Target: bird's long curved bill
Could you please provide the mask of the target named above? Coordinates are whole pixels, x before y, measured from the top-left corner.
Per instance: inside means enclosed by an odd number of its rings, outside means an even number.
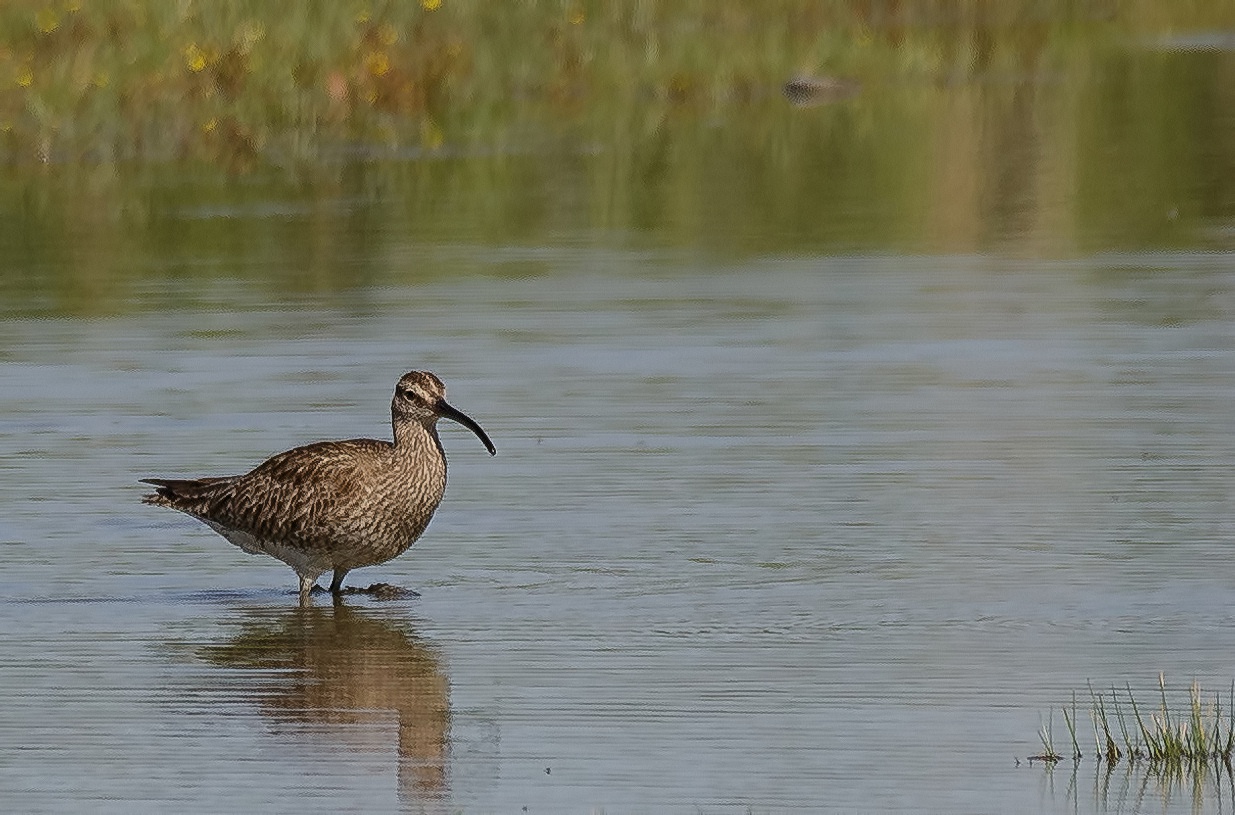
[[[437,411],[442,417],[451,419],[472,431],[483,443],[491,455],[496,455],[495,447],[481,426],[467,415],[442,400],[437,402]]]

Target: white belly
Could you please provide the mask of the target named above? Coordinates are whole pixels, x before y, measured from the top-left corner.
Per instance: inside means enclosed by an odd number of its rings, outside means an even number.
[[[216,532],[248,554],[264,554],[280,560],[295,570],[298,575],[315,579],[323,573],[331,569],[328,559],[323,560],[322,554],[291,547],[277,542],[259,539],[249,533],[224,527],[208,519],[200,519]]]

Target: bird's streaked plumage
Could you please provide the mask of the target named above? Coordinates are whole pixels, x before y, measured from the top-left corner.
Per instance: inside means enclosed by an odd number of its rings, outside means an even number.
[[[305,598],[321,574],[333,570],[332,591],[340,592],[344,575],[351,569],[383,563],[406,551],[424,532],[443,496],[446,482],[446,458],[435,426],[439,418],[449,418],[474,431],[492,455],[496,451],[484,430],[472,419],[446,403],[444,384],[432,373],[413,371],[400,378],[392,402],[393,442],[365,439],[313,443],[275,455],[245,475],[194,479],[142,479],[158,489],[142,502],[172,508],[197,518],[246,552],[273,556],[292,567],[299,574],[301,598]]]

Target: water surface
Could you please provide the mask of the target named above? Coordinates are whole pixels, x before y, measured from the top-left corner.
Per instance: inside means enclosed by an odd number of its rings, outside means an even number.
[[[1094,687],[1130,686],[1152,705],[1160,671],[1181,694],[1193,679],[1215,692],[1235,678],[1235,573],[1227,566],[1235,523],[1235,356],[1230,115],[1220,78],[1231,58],[1201,33],[1095,53],[1072,73],[983,71],[967,82],[874,84],[835,104],[793,109],[781,98],[663,116],[632,143],[589,132],[541,134],[552,148],[343,160],[306,168],[264,167],[239,176],[183,164],[24,167],[0,193],[0,382],[0,800],[12,811],[717,812],[1229,812],[1235,804],[1229,773],[1177,780],[1140,769],[1027,765],[1049,709],[1057,749],[1068,749],[1058,706]],[[392,385],[413,367],[435,371],[498,444],[493,459],[467,430],[442,424],[452,469],[446,499],[424,538],[403,558],[350,575],[416,590],[420,597],[296,606],[294,574],[284,565],[246,555],[189,518],[141,504],[139,478],[232,474],[309,440],[387,435]]]
[[[4,789],[19,809],[127,806],[293,810],[307,805],[438,811],[534,809],[875,810],[1051,810],[1066,803],[1042,769],[1014,763],[1035,751],[1039,716],[1090,680],[1152,690],[1157,673],[1221,688],[1235,672],[1226,552],[1231,531],[1233,272],[1224,257],[1179,255],[1031,264],[976,258],[800,258],[725,270],[662,256],[542,251],[547,276],[468,278],[374,292],[364,312],[308,304],[288,312],[235,285],[213,310],[7,322],[3,405],[6,605]],[[463,430],[442,426],[452,466],[448,497],[426,536],[405,558],[352,575],[418,589],[417,599],[297,609],[288,568],[245,555],[190,520],[138,504],[138,476],[238,472],[276,450],[312,439],[385,434],[392,381],[411,366],[434,369],[498,443],[494,460]],[[473,263],[494,264],[502,253],[476,248]],[[621,279],[599,273],[620,262],[634,271]]]

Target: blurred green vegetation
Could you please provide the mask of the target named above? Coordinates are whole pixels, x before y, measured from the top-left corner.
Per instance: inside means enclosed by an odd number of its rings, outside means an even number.
[[[241,163],[260,157],[284,162],[343,145],[434,150],[466,144],[501,144],[530,124],[552,121],[617,127],[635,138],[657,123],[667,107],[694,110],[748,105],[776,95],[784,81],[799,74],[840,73],[870,83],[946,83],[1064,71],[1099,45],[1160,37],[1181,28],[1231,30],[1235,17],[1229,3],[1044,0],[906,2],[778,0],[756,3],[727,0],[487,3],[482,0],[422,0],[418,2],[206,2],[15,0],[0,6],[0,132],[8,161],[190,157]]]
[[[1235,3],[1116,0],[850,0],[843,2],[701,0],[632,2],[429,0],[418,2],[29,2],[0,4],[0,215],[0,244],[10,259],[0,292],[40,308],[90,311],[160,274],[267,276],[288,268],[293,288],[347,287],[381,276],[390,241],[482,243],[613,242],[703,250],[725,258],[784,252],[1003,252],[1028,256],[1230,245],[1235,204]],[[800,80],[804,95],[785,94],[788,80]]]
[[[1073,25],[1083,25],[1106,13],[1099,7],[1058,3],[1056,21],[1028,13],[1040,4],[1012,3],[996,14],[985,3],[923,4],[918,12],[901,11],[898,4],[743,3],[729,2],[630,3],[536,2],[498,4],[449,0],[397,3],[158,2],[135,0],[94,3],[37,0],[0,6],[0,123],[9,160],[197,156],[242,160],[263,153],[299,156],[331,144],[414,145],[430,150],[476,139],[488,144],[527,117],[597,115],[616,121],[666,102],[678,105],[733,104],[767,96],[794,72],[817,69],[823,61],[846,71],[908,71],[937,80],[962,71],[1019,70],[1025,44],[1036,51],[1059,46]],[[999,30],[1021,25],[1034,32],[1001,44]]]

